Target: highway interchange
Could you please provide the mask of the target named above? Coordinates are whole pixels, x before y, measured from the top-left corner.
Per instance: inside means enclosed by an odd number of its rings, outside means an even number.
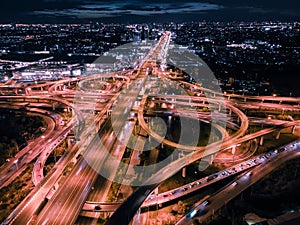
[[[196,83],[183,81],[179,76],[171,77],[166,73],[164,65],[167,56],[171,38],[171,32],[165,32],[157,43],[152,45],[148,52],[135,68],[118,72],[91,75],[78,79],[69,79],[26,87],[26,95],[8,96],[0,96],[1,108],[24,109],[31,113],[37,113],[49,123],[45,134],[19,152],[14,159],[9,161],[0,173],[0,187],[6,186],[16,178],[26,167],[29,163],[34,162],[33,180],[35,187],[2,224],[95,224],[98,218],[77,218],[81,213],[114,212],[105,224],[112,225],[129,224],[140,208],[161,204],[177,199],[231,176],[236,176],[235,180],[216,193],[204,200],[201,200],[176,223],[179,224],[191,224],[195,218],[204,221],[240,193],[288,160],[298,157],[299,142],[294,142],[265,154],[253,156],[257,145],[251,145],[236,164],[224,170],[163,193],[152,193],[161,183],[195,161],[205,160],[212,164],[218,153],[229,149],[233,151],[241,144],[258,139],[261,145],[266,134],[275,133],[278,139],[282,130],[290,129],[293,134],[299,125],[299,121],[293,120],[287,121],[247,117],[244,112],[253,109],[282,114],[286,111],[298,113],[300,111],[299,98],[266,96],[247,96],[231,95],[203,87]],[[122,159],[131,140],[130,148],[137,151],[131,156],[127,171],[134,170],[134,158],[151,142],[132,135],[137,122],[140,128],[156,143],[173,147],[178,156],[164,164],[157,163],[157,165],[147,169],[148,175],[143,177],[136,186],[140,185],[124,202],[104,203],[120,167],[123,166]],[[207,146],[178,143],[166,138],[150,126],[146,119],[157,114],[193,118],[211,125],[213,132]],[[64,154],[49,173],[44,178],[43,169],[47,158],[59,143],[69,138],[71,131],[75,131],[75,142]],[[68,123],[61,125],[59,115],[54,116],[53,108],[61,108],[73,112],[74,116]],[[186,94],[164,92],[156,92],[156,85],[165,89],[169,85],[175,84],[177,89],[183,89]],[[58,184],[64,170],[71,161],[76,163],[60,187]],[[257,124],[266,127],[253,133],[249,133],[249,125]],[[204,107],[210,108],[209,113],[198,110]],[[232,163],[232,157],[220,161]],[[125,179],[122,182],[129,184],[134,181]],[[68,87],[77,85],[81,91]],[[98,90],[94,85],[95,81],[102,89]],[[160,106],[160,109],[153,108],[153,105]],[[226,132],[229,126],[233,132]]]

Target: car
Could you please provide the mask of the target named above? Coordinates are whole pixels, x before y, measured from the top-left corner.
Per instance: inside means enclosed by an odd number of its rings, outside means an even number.
[[[93,208],[96,210],[101,210],[101,207],[98,205],[97,205]]]
[[[266,159],[268,158],[264,155],[259,157],[261,158],[259,159]]]
[[[214,175],[212,175],[207,178],[207,181],[209,181],[213,180],[219,176],[216,174]]]
[[[196,209],[194,210],[190,213],[190,218],[192,218],[197,214],[197,210]]]
[[[246,175],[250,177],[251,175],[252,177],[252,172],[248,172]]]
[[[231,186],[234,186],[239,185],[237,184],[239,183],[235,182],[231,184],[233,185]]]
[[[204,206],[208,205],[210,202],[209,200],[205,200],[202,204]]]
[[[148,198],[148,200],[151,200],[155,198],[157,196],[153,195],[150,195]]]

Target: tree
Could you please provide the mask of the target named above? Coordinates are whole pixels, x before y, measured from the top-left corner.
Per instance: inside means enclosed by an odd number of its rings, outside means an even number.
[[[186,210],[186,204],[181,201],[178,201],[178,205],[177,203],[178,207],[178,214],[184,214]]]

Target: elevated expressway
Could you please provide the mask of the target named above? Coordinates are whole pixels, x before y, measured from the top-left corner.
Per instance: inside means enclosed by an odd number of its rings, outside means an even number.
[[[122,102],[116,113],[120,116],[120,121],[126,121],[127,114],[121,116],[125,110],[128,114],[132,108],[135,99],[138,95],[142,96],[138,110],[138,120],[143,129],[153,138],[165,144],[184,151],[188,154],[183,157],[176,160],[168,165],[168,167],[161,169],[154,174],[123,203],[119,206],[117,210],[106,224],[120,225],[129,223],[140,206],[147,206],[168,201],[191,192],[195,189],[209,184],[215,182],[223,177],[222,173],[226,172],[228,176],[235,173],[230,168],[231,174],[228,173],[229,169],[221,172],[217,174],[217,179],[208,181],[208,177],[163,194],[155,196],[149,194],[159,185],[159,181],[164,180],[191,163],[208,156],[214,155],[220,150],[230,148],[245,141],[257,138],[271,132],[277,131],[286,127],[295,126],[297,122],[293,121],[280,124],[280,127],[270,128],[265,129],[252,134],[245,135],[247,131],[249,121],[242,111],[238,109],[238,105],[232,103],[234,96],[226,96],[229,100],[225,100],[222,96],[222,93],[218,93],[190,84],[184,84],[196,93],[195,88],[199,91],[199,97],[168,95],[160,96],[148,94],[140,94],[141,88],[145,81],[146,74],[145,69],[155,63],[160,52],[164,55],[164,50],[170,38],[167,32],[145,59],[136,78],[137,79],[136,86],[132,92],[128,92],[128,101]],[[68,178],[49,201],[35,220],[32,216],[37,210],[39,205],[38,196],[45,196],[52,187],[56,180],[54,176],[48,177],[36,188],[38,195],[32,193],[28,198],[28,204],[25,203],[6,220],[7,224],[26,224],[32,220],[37,224],[73,224],[75,221],[82,207],[87,210],[95,210],[94,206],[100,204],[102,208],[106,205],[106,210],[113,205],[102,204],[98,202],[93,202],[84,204],[86,197],[91,190],[98,175],[97,171],[110,170],[110,176],[114,176],[118,165],[116,165],[111,162],[107,161],[107,154],[103,151],[98,150],[105,148],[109,154],[119,156],[120,144],[109,123],[111,117],[106,113],[110,111],[113,103],[117,98],[119,89],[115,94],[107,93],[109,99],[108,103],[97,116],[98,121],[97,128],[101,128],[98,132],[92,129],[84,134],[83,143],[79,143],[85,150],[85,158],[80,158]],[[173,104],[172,99],[176,99],[174,104],[181,105],[191,104],[201,106],[208,104],[213,105],[214,110],[212,113],[213,117],[219,118],[221,123],[227,123],[226,115],[236,114],[239,119],[239,130],[232,135],[224,138],[225,139],[212,143],[205,147],[191,146],[183,145],[166,140],[149,128],[145,122],[144,115],[146,102],[154,97],[168,99]],[[64,101],[59,97],[74,96],[73,90],[57,90],[69,80],[65,80],[55,84],[49,91],[54,97],[42,97],[39,101],[59,102],[67,105],[80,115],[81,113],[75,106],[67,101]],[[244,170],[236,168],[236,172],[241,172],[257,165],[250,161],[244,165]],[[120,133],[125,123],[120,122],[117,126]],[[18,97],[25,102],[31,98],[23,97]],[[94,92],[87,93],[88,97],[93,98]],[[104,181],[103,185],[109,188],[109,184]],[[105,188],[98,193],[106,194]],[[91,160],[92,164],[88,165],[86,159]],[[79,116],[83,122],[85,122],[84,116]],[[78,124],[82,126],[78,130],[83,130],[82,122]],[[54,173],[58,177],[58,167]],[[244,101],[251,98],[243,97]],[[237,104],[243,104],[239,102],[236,96]],[[72,158],[70,154],[68,161]],[[205,92],[206,96],[201,97]],[[260,99],[255,99],[255,101],[260,101]],[[105,161],[107,165],[102,165]],[[100,133],[100,137],[96,136]],[[128,85],[129,88],[133,86]]]

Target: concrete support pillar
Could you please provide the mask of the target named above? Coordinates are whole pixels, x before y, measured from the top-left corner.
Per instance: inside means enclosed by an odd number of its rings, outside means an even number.
[[[229,110],[229,116],[233,115],[232,114],[232,110],[230,108]]]
[[[260,138],[259,144],[262,146],[263,145],[264,137],[262,135]]]
[[[236,151],[236,147],[235,144],[232,148],[231,153],[234,155]]]
[[[210,154],[209,163],[211,166],[213,162],[213,161],[215,157],[216,156],[212,154],[211,156]]]
[[[292,129],[291,134],[294,134],[296,129],[296,126],[293,126]]]
[[[185,178],[186,176],[186,168],[185,166],[182,170],[182,177]]]
[[[277,133],[275,138],[278,140],[280,137],[281,132],[280,129]]]
[[[218,111],[221,112],[221,104],[219,104]]]
[[[69,138],[67,138],[67,145],[69,148],[72,144],[71,143],[71,139]]]
[[[158,193],[158,187],[154,189],[153,194],[157,195]]]
[[[54,190],[57,190],[59,187],[58,183],[55,183],[54,188]]]

